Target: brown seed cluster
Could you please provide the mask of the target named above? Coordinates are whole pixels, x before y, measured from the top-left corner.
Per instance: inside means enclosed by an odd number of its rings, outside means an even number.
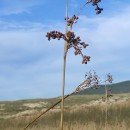
[[[96,10],[96,14],[100,14],[103,10],[103,8],[99,8],[99,6],[97,4],[95,10]]]
[[[107,76],[107,80],[105,81],[109,81],[107,82],[111,83],[113,82],[113,78],[111,74],[109,73]]]
[[[86,4],[92,2],[92,5],[97,7],[94,9],[96,10],[96,14],[100,14],[103,10],[103,8],[99,8],[98,3],[102,1],[100,0],[88,0]]]
[[[112,94],[112,90],[113,89],[109,88],[107,90],[107,96],[108,98],[114,96]]]
[[[96,5],[100,2],[102,1],[100,0],[87,0],[93,3],[92,5],[95,6]]]
[[[65,18],[66,22],[67,22],[67,26],[70,26],[72,29],[73,24],[77,22],[78,18],[76,15],[73,15],[72,18],[67,17],[69,18]]]
[[[90,56],[83,56],[83,59],[82,64],[87,64],[88,61],[90,61]]]
[[[92,74],[91,71],[88,73],[86,73],[85,78],[87,77],[87,80],[89,80],[91,84],[91,88],[94,89],[98,89],[99,87],[100,78],[99,77],[94,70]]]
[[[50,31],[52,32],[47,32],[46,36],[48,39],[49,40],[54,39],[58,39],[58,40],[62,39],[66,41],[67,43],[67,50],[71,48],[72,47],[75,49],[74,54],[76,55],[80,54],[81,55],[83,59],[82,64],[87,64],[88,61],[90,61],[90,56],[86,56],[82,54],[82,48],[85,48],[89,45],[84,42],[81,42],[81,40],[79,36],[77,38],[74,33],[75,32],[69,31],[68,31],[66,35],[60,32],[56,31]]]
[[[47,32],[46,36],[50,42],[51,38],[53,39],[57,39],[60,40],[62,37],[64,40],[65,36],[65,35],[60,32],[56,31],[50,31],[52,32]]]
[[[76,88],[75,92],[77,93],[81,91],[84,91],[86,89],[93,88],[94,89],[98,89],[99,85],[100,80],[99,82],[100,79],[96,73],[97,72],[90,73],[92,72],[90,72],[85,75],[86,80],[82,83],[84,84],[82,84]]]

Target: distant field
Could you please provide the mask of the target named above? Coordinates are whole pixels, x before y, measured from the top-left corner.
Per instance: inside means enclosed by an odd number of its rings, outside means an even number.
[[[105,130],[105,113],[106,107],[105,102],[102,101],[102,97],[105,95],[75,95],[77,96],[72,96],[65,101],[65,120],[64,124],[65,130],[87,130],[99,130]],[[11,102],[0,102],[0,130],[23,130],[24,127],[37,116],[38,116],[40,112],[45,110],[54,103],[59,100],[59,98],[55,98],[53,99],[41,99],[23,100]],[[127,94],[116,94],[109,100],[108,109],[108,113],[107,130],[129,130],[130,128],[130,95],[129,93]],[[28,129],[31,130],[58,130],[60,121],[60,105],[54,109],[48,113],[47,113],[41,118],[32,126]]]
[[[26,100],[10,101],[0,102],[0,117],[2,113],[8,115],[15,114],[19,112],[21,112],[27,110],[42,110],[44,107],[44,109],[49,107],[59,100],[61,98],[53,98],[49,99],[30,99]],[[95,95],[91,96],[87,95],[79,95],[77,96],[72,96],[65,100],[65,104],[66,108],[68,106],[78,105],[85,104],[93,100],[96,100],[101,98],[101,95]],[[60,106],[59,104],[58,106]]]

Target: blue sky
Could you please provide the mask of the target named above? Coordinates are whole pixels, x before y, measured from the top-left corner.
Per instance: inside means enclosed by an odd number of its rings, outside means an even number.
[[[65,1],[55,0],[57,1],[47,0],[12,0],[14,1],[6,0],[1,0],[0,3],[0,100],[12,100],[34,98],[47,98],[59,96],[61,95],[61,88],[63,56],[63,47],[64,41],[53,40],[49,42],[45,36],[46,32],[53,30],[57,30],[63,32],[65,31],[65,23],[64,19],[65,15]],[[65,94],[72,92],[77,85],[84,80],[84,74],[90,70],[95,70],[102,80],[104,80],[106,74],[110,72],[113,76],[115,82],[119,82],[127,80],[130,80],[130,68],[129,70],[130,63],[129,59],[130,53],[129,49],[130,49],[130,1],[128,0],[121,1],[121,0],[103,0],[99,5],[105,9],[100,15],[96,15],[93,6],[89,5],[85,7],[80,16],[78,23],[76,23],[74,27],[74,31],[76,35],[81,37],[82,41],[89,43],[89,47],[84,51],[85,54],[91,56],[91,60],[87,65],[83,65],[81,57],[74,55],[74,50],[70,49],[67,56],[66,87],[65,90]],[[80,8],[86,1],[84,0],[69,0],[69,14],[70,18],[73,14],[77,14]]]

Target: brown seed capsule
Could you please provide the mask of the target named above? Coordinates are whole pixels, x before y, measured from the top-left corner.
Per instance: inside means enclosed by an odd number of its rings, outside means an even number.
[[[74,51],[75,55],[81,54],[81,53],[80,49],[75,49],[75,53]]]
[[[90,61],[90,56],[83,56],[83,59],[82,64],[87,64],[88,61]]]
[[[84,43],[83,46],[85,48],[89,45]]]

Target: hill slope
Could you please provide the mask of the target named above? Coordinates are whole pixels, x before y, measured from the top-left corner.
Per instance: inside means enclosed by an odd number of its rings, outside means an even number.
[[[130,81],[125,81],[123,82],[117,83],[109,85],[107,85],[107,87],[112,89],[112,93],[118,94],[123,93],[130,93]],[[98,88],[100,89],[91,89],[83,91],[79,93],[78,94],[78,95],[91,94],[104,94],[105,92],[105,85],[102,85]]]

